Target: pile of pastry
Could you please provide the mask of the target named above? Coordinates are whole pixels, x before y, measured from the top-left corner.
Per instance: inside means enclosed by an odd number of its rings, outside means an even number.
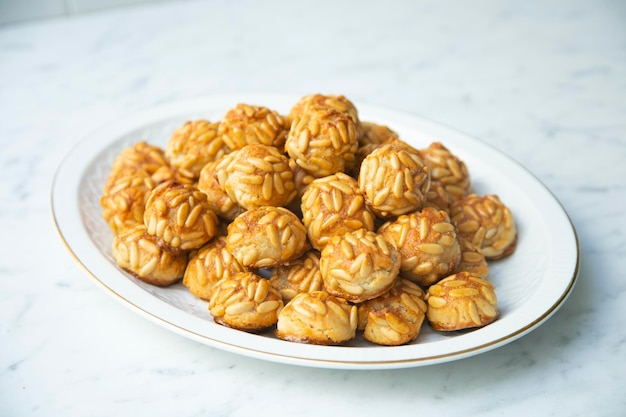
[[[343,96],[315,94],[302,97],[285,115],[261,105],[239,104],[227,111],[221,121],[189,120],[173,132],[164,149],[141,141],[121,152],[115,159],[101,196],[103,215],[115,236],[111,251],[119,266],[147,283],[166,287],[181,280],[193,295],[207,301],[209,310],[217,324],[253,333],[273,329],[278,339],[317,344],[342,344],[354,338],[359,331],[366,340],[382,345],[403,345],[416,339],[425,320],[434,330],[447,331],[482,327],[498,317],[497,297],[488,278],[488,261],[510,255],[516,247],[517,231],[511,212],[496,195],[473,195],[468,170],[464,162],[438,141],[418,150],[401,139],[390,127],[360,120],[355,105]]]

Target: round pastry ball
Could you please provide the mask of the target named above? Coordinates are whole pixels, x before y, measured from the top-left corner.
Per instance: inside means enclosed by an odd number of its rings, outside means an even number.
[[[460,261],[461,253],[455,230],[446,212],[429,207],[425,207],[422,211],[401,216],[392,222],[388,222],[379,228],[378,233],[384,237],[396,247],[401,254],[402,264],[400,269],[403,276],[423,286],[428,286],[454,271]]]
[[[209,300],[210,290],[215,283],[222,279],[228,279],[233,275],[240,272],[246,272],[247,268],[243,267],[226,248],[226,238],[223,236],[219,236],[214,239],[197,250],[192,251],[189,255],[189,260],[183,278],[183,283],[190,291],[195,296],[205,300]]]
[[[140,224],[123,231],[115,237],[112,246],[112,254],[118,265],[141,280],[150,284],[163,287],[176,283],[183,276],[187,263],[187,253],[175,255],[159,247],[154,237],[147,233],[145,225]]]
[[[391,144],[387,144],[377,148],[366,157],[361,164],[358,179],[359,188],[363,194],[370,209],[383,218],[396,217],[417,210],[426,200],[426,196],[430,183],[430,171],[418,154]]]
[[[318,110],[332,110],[346,114],[352,121],[355,125],[357,132],[357,136],[361,137],[361,124],[358,116],[358,112],[354,104],[343,95],[326,95],[317,93],[304,96],[292,107],[288,116],[290,126],[294,119],[300,117],[307,112]]]
[[[319,255],[315,250],[310,250],[301,257],[284,265],[276,267],[271,270],[271,275],[270,284],[279,291],[284,302],[288,302],[299,293],[306,292],[318,291],[323,289],[323,282],[319,266]]]
[[[109,177],[110,178],[120,174],[126,175],[140,172],[144,172],[151,176],[153,180],[157,184],[166,180],[173,178],[173,172],[166,158],[164,150],[157,146],[151,145],[144,141],[140,141],[125,149],[115,158]]]
[[[427,148],[419,150],[420,155],[426,164],[430,167],[431,181],[440,184],[453,202],[465,197],[469,194],[471,186],[469,173],[464,162],[452,153],[442,144],[438,142],[433,142]]]
[[[463,238],[458,238],[461,251],[461,259],[455,271],[456,273],[461,272],[467,272],[484,279],[489,275],[489,269],[488,264],[483,254],[481,249],[469,241]]]
[[[349,231],[353,231],[363,228],[370,231],[374,229],[374,216],[366,206],[364,198],[359,190],[357,182],[351,177],[343,173],[338,173],[314,180],[308,187],[302,198],[301,208],[303,215],[303,223],[307,229],[309,240],[312,246],[321,251],[331,238],[336,235],[341,235]]]
[[[217,282],[211,289],[209,296],[209,310],[216,323],[229,327],[245,331],[259,331],[272,326],[277,322],[278,315],[283,306],[282,300],[278,291],[271,287],[268,280],[250,272],[241,272]]]
[[[209,162],[214,161],[229,152],[229,148],[225,144],[218,132],[219,123],[212,123],[206,120],[186,121],[183,125],[174,131],[167,144],[165,150],[165,154],[169,161],[170,165],[183,173],[188,177],[196,179],[199,177],[201,169]]]
[[[274,147],[260,144],[247,145],[224,158],[216,167],[218,182],[232,200],[245,209],[251,209],[263,206],[285,206],[296,196],[297,192],[293,179],[293,173],[289,166],[288,158]]]
[[[312,109],[306,109],[301,115],[294,117],[285,145],[285,149],[291,158],[304,170],[309,174],[317,178],[326,176],[345,170],[353,165],[358,144],[357,139],[357,128],[353,120],[347,112],[342,112],[332,109]]]
[[[492,283],[485,280],[468,272],[462,272],[450,276],[429,287],[426,297],[428,306],[427,317],[432,328],[436,330],[451,331],[484,326],[494,321],[498,315],[497,300]]]
[[[253,268],[270,268],[285,264],[301,256],[309,247],[306,237],[306,230],[300,220],[289,210],[279,207],[264,206],[256,209],[249,210],[236,217],[228,227],[226,246],[227,250],[236,258],[241,265]]]
[[[244,210],[241,206],[231,199],[219,183],[218,180],[217,167],[221,160],[207,163],[201,170],[197,185],[198,189],[207,195],[207,202],[211,208],[219,217],[231,222],[237,215],[241,214]]]
[[[156,237],[159,245],[172,252],[184,251],[199,248],[216,235],[218,222],[216,215],[207,202],[207,196],[192,185],[182,184],[174,180],[170,180],[159,185],[152,190],[147,200],[144,215],[144,223],[149,234]]]
[[[450,216],[456,227],[458,236],[469,241],[480,248],[486,259],[500,259],[513,253],[515,249],[517,240],[517,229],[511,212],[507,206],[502,203],[498,196],[494,194],[482,196],[472,194],[452,204],[450,208]]]
[[[308,293],[300,293],[287,303],[278,316],[277,327],[275,333],[278,338],[293,342],[323,345],[337,345],[353,339],[356,335],[357,319],[357,307],[348,303],[345,299],[333,296],[324,291],[315,291]]]
[[[360,229],[337,236],[330,240],[321,253],[320,266],[325,289],[330,294],[344,298],[352,302],[359,303],[377,297],[390,289],[394,284],[399,272],[401,261],[399,252],[380,235],[364,229]]]
[[[427,309],[424,292],[417,284],[405,279],[398,279],[391,290],[376,298],[365,302],[358,306],[359,320],[358,329],[364,331],[364,338],[369,341],[381,345],[396,346],[408,343],[416,339],[421,329]]]
[[[275,111],[263,106],[258,106],[240,103],[226,113],[219,126],[218,132],[225,144],[232,150],[238,150],[249,144],[261,144],[281,148],[284,144],[288,128],[282,116]]]
[[[143,170],[135,173],[121,174],[111,177],[104,190],[100,200],[100,204],[103,210],[103,217],[115,235],[127,229],[143,223],[143,218],[145,207],[149,194],[156,185],[149,174]]]

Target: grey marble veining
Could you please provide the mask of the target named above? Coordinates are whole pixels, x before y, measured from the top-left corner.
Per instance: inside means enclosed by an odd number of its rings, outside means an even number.
[[[248,416],[262,414],[319,415],[322,409],[345,415],[411,415],[420,414],[514,416],[530,412],[547,416],[620,416],[626,409],[624,382],[626,347],[626,283],[622,259],[626,253],[626,66],[626,6],[620,1],[499,2],[488,0],[473,2],[435,1],[347,2],[228,1],[222,0],[136,6],[73,17],[0,27],[0,231],[0,397],[0,416],[167,415]],[[424,116],[464,131],[501,150],[533,172],[563,204],[577,230],[582,254],[580,278],[567,303],[544,324],[516,342],[468,359],[414,369],[357,372],[288,366],[247,358],[204,346],[158,327],[113,300],[74,263],[57,236],[49,211],[51,178],[68,150],[101,125],[134,111],[177,100],[223,93],[304,93],[317,92],[341,93],[351,98]]]

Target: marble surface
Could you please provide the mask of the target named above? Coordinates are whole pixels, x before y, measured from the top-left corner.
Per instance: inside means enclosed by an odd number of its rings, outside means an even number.
[[[141,5],[74,17],[0,27],[0,231],[0,400],[1,416],[209,415],[214,416],[293,415],[458,415],[513,416],[529,413],[548,416],[623,416],[626,406],[623,376],[626,372],[626,283],[622,259],[626,254],[626,46],[625,2],[580,0],[547,2],[447,1],[333,2],[228,1],[224,0]],[[128,113],[177,100],[222,93],[286,93],[300,95],[315,92],[343,93],[353,99],[414,113],[453,126],[498,148],[528,168],[553,192],[568,212],[579,235],[582,259],[579,281],[565,305],[545,324],[517,341],[481,355],[449,363],[411,369],[372,371],[327,370],[277,364],[227,353],[181,337],[144,319],[119,303],[87,277],[64,248],[56,232],[49,207],[51,180],[64,155],[95,128]]]

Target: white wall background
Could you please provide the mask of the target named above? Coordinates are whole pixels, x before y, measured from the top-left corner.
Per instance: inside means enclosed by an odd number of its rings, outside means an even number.
[[[0,0],[0,25],[14,24],[32,20],[68,16],[80,13],[91,12],[116,7],[151,2],[163,2],[167,0]]]

